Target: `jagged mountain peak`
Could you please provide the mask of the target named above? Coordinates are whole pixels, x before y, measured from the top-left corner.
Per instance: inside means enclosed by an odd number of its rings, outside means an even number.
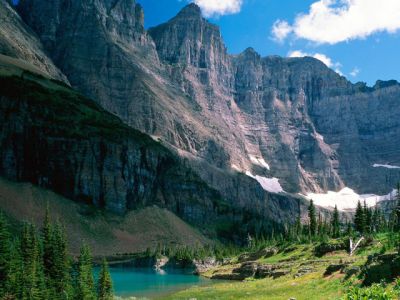
[[[222,60],[226,60],[227,52],[218,26],[211,23],[202,17],[200,7],[195,4],[190,4],[180,11],[177,16],[165,23],[149,29],[149,33],[156,45],[159,55],[161,59],[170,63],[180,63],[186,65],[190,65],[204,69],[207,68],[212,68]]]
[[[250,57],[251,58],[255,58],[260,59],[261,57],[261,56],[254,48],[250,47],[246,48],[239,56],[240,56],[248,58]]]
[[[191,18],[189,17],[201,18],[202,16],[201,12],[201,8],[196,4],[195,3],[191,3],[183,8],[177,15],[176,18]]]

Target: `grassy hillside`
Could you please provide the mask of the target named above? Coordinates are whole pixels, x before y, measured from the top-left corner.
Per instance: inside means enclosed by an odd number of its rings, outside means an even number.
[[[111,255],[119,253],[129,253],[143,251],[148,247],[155,248],[160,240],[172,246],[179,244],[194,246],[211,242],[205,238],[196,230],[169,211],[155,207],[150,207],[129,213],[124,217],[106,213],[88,206],[77,204],[54,193],[37,187],[28,183],[16,183],[0,178],[0,208],[10,220],[13,225],[23,220],[29,221],[39,226],[41,225],[44,217],[46,203],[49,203],[50,212],[54,220],[59,220],[65,225],[72,253],[77,254],[82,241],[89,244],[95,255]]]
[[[396,291],[400,286],[394,286],[392,275],[400,270],[399,258],[394,247],[390,248],[386,245],[392,245],[390,234],[379,234],[356,252],[354,256],[350,256],[346,250],[332,251],[321,256],[316,254],[319,243],[275,246],[276,254],[271,256],[257,258],[247,262],[242,260],[247,254],[232,258],[230,262],[204,273],[206,277],[214,277],[227,278],[241,268],[243,272],[248,272],[249,267],[243,269],[243,264],[252,265],[257,264],[259,268],[270,269],[274,270],[271,275],[263,279],[257,279],[257,273],[241,281],[225,281],[206,287],[194,287],[188,290],[169,296],[168,299],[198,299],[251,299],[286,300],[290,299],[303,300],[360,299],[400,299]],[[372,286],[371,290],[382,289],[382,296],[387,289],[386,296],[379,297],[373,296],[363,298],[360,293],[359,298],[343,298],[350,289],[358,287],[363,283],[368,285],[381,282],[381,280],[387,281],[387,285]],[[331,240],[330,243],[337,243],[341,240]],[[249,255],[257,256],[256,252]]]

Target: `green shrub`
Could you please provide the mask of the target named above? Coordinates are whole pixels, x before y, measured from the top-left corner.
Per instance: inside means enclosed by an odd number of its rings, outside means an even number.
[[[375,284],[370,287],[366,288],[356,287],[351,287],[343,298],[343,300],[388,300],[397,299],[397,297],[394,291],[385,287],[383,284]]]
[[[400,278],[397,278],[394,283],[394,289],[400,296]]]

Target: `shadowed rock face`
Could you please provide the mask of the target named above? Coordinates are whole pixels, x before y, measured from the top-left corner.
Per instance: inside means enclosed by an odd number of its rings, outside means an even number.
[[[258,195],[249,206],[249,201],[233,201],[211,187],[194,172],[192,167],[174,153],[144,134],[127,126],[117,117],[107,112],[95,103],[62,84],[25,71],[18,76],[0,75],[0,175],[14,181],[30,182],[76,201],[91,204],[118,214],[125,214],[130,210],[155,205],[168,209],[201,229],[209,235],[233,239],[245,237],[248,232],[267,232],[274,228],[279,228],[281,220],[293,219],[298,208],[295,199],[280,195],[266,195],[257,185],[241,190],[238,185],[233,187],[238,190],[232,192]],[[243,178],[235,177],[237,181],[251,182],[250,178],[243,176]],[[6,67],[2,67],[2,73]]]
[[[121,117],[126,123],[151,135],[159,137],[167,145],[176,149],[195,166],[200,176],[232,202],[252,204],[250,199],[267,199],[268,195],[262,191],[253,179],[233,175],[232,169],[247,171],[266,177],[277,177],[287,192],[297,192],[337,190],[345,186],[353,187],[359,192],[388,192],[400,178],[400,170],[371,167],[375,163],[400,164],[400,148],[396,147],[400,141],[398,117],[400,89],[397,83],[379,83],[373,88],[352,84],[314,58],[299,58],[261,57],[251,48],[236,56],[229,55],[223,42],[219,29],[202,18],[199,7],[192,4],[183,9],[175,18],[146,32],[143,27],[143,11],[134,1],[81,0],[77,1],[58,0],[50,6],[41,0],[25,0],[18,8],[24,20],[35,30],[58,67],[64,72],[73,86],[98,101],[105,108]]]
[[[13,58],[19,59],[32,65],[33,66],[44,75],[56,79],[68,82],[66,78],[54,64],[45,51],[40,40],[32,29],[26,25],[16,11],[10,6],[6,0],[0,0],[0,19],[1,23],[0,30],[0,54],[9,56]]]

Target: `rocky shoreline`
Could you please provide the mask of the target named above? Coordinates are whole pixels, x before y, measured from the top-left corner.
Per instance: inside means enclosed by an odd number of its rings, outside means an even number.
[[[110,257],[107,259],[111,267],[132,268],[144,268],[153,269],[158,271],[179,270],[183,270],[189,274],[200,275],[217,267],[223,263],[214,258],[210,257],[210,258],[187,260],[178,260],[173,258],[169,258],[165,256],[158,257],[130,257],[122,256],[120,257]]]

